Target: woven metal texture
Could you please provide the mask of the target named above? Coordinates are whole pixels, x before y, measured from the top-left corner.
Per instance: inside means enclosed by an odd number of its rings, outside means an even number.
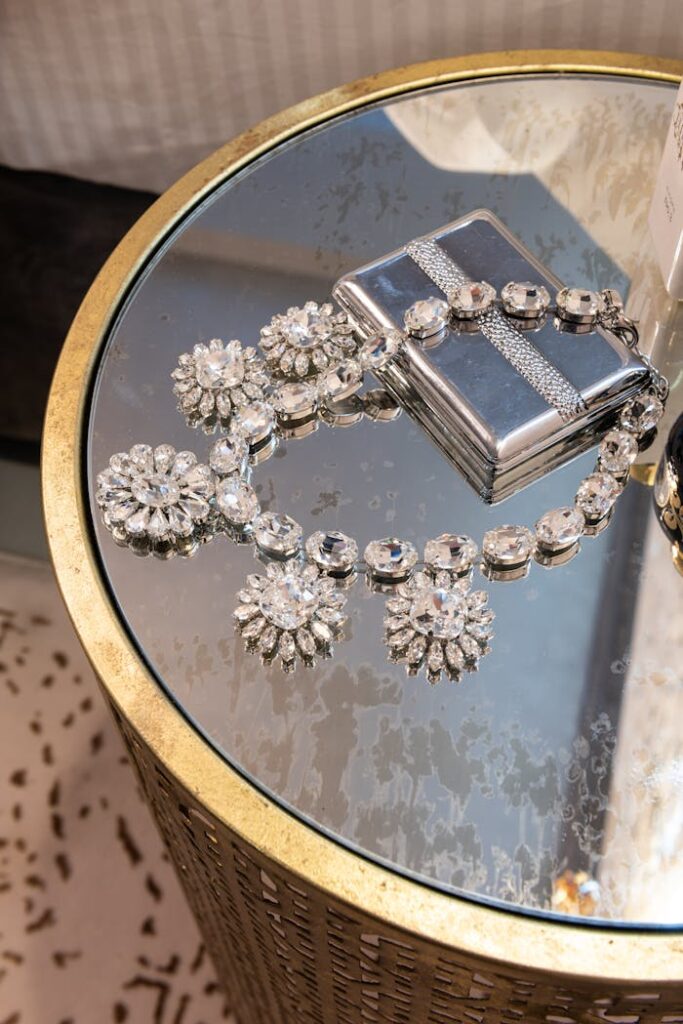
[[[477,962],[455,950],[433,945],[369,917],[362,909],[335,903],[308,882],[286,872],[247,845],[194,800],[170,774],[116,710],[112,710],[129,749],[145,795],[165,841],[225,990],[241,1024],[528,1024],[542,1021],[548,1024],[681,1024],[683,1020],[683,992],[643,990],[642,985],[616,992],[578,981],[570,988],[555,983],[552,976],[512,973],[483,961]]]

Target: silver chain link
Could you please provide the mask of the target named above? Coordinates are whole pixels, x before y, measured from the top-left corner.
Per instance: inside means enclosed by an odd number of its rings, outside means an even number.
[[[650,356],[641,351],[639,344],[640,340],[637,321],[625,315],[621,306],[616,304],[613,300],[613,293],[609,289],[602,292],[602,296],[605,303],[605,309],[599,318],[599,323],[616,335],[625,346],[639,357],[647,368],[650,374],[653,389],[660,401],[666,401],[669,393],[669,382],[667,378],[654,364]]]

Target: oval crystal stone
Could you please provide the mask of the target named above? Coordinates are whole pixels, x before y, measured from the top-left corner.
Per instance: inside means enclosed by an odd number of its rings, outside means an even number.
[[[619,484],[609,473],[597,472],[584,479],[578,489],[575,501],[577,507],[587,519],[598,520],[607,515],[613,506],[620,492]]]
[[[664,406],[660,399],[651,392],[639,396],[627,403],[622,412],[620,420],[622,427],[626,430],[638,435],[646,434],[655,427],[663,414]]]
[[[294,519],[287,515],[271,512],[264,512],[253,522],[254,538],[258,546],[265,552],[283,557],[289,557],[298,551],[301,543],[302,535],[302,528]]]
[[[501,298],[504,310],[510,315],[523,318],[537,318],[542,316],[546,311],[550,303],[550,295],[547,289],[542,285],[535,284],[531,282],[508,282],[501,291]]]
[[[638,454],[638,444],[634,435],[628,431],[620,430],[612,430],[605,435],[599,447],[599,457],[600,467],[610,473],[620,476],[625,475]]]
[[[298,628],[311,619],[320,602],[320,593],[316,582],[303,578],[297,572],[287,573],[267,584],[259,599],[259,606],[262,613],[267,620],[280,629],[291,630]]]
[[[365,550],[364,555],[366,563],[373,575],[379,578],[392,579],[398,579],[405,578],[413,569],[417,561],[417,552],[414,546],[409,542],[394,537],[370,541]]]
[[[400,350],[404,339],[400,332],[392,330],[376,334],[363,344],[359,353],[359,357],[362,367],[366,369],[380,369],[396,356]]]
[[[224,437],[216,441],[209,452],[209,466],[216,474],[223,476],[243,472],[248,454],[248,449],[245,441],[238,437]]]
[[[491,565],[509,569],[517,568],[525,564],[531,557],[534,545],[534,538],[532,532],[526,527],[511,525],[504,525],[491,529],[485,533],[482,544],[482,552],[485,558]]]
[[[467,282],[460,285],[448,293],[448,301],[455,316],[464,319],[470,319],[487,311],[494,302],[496,295],[495,289],[487,282],[481,281],[479,282]]]
[[[537,522],[535,527],[538,546],[546,552],[555,553],[565,550],[575,544],[581,537],[585,523],[583,514],[576,507],[564,507],[546,512]]]
[[[593,323],[604,309],[604,300],[600,294],[591,290],[579,288],[562,288],[556,296],[556,303],[558,315],[562,318],[577,323]]]
[[[231,425],[233,432],[244,438],[249,445],[254,446],[267,438],[275,428],[275,418],[273,408],[267,403],[257,401],[240,407],[234,414]]]
[[[456,535],[444,533],[426,543],[424,551],[424,561],[431,569],[449,571],[459,573],[468,571],[477,558],[478,550],[476,543],[470,538],[464,535]]]
[[[251,486],[235,476],[230,476],[218,482],[216,489],[216,504],[227,521],[236,525],[244,525],[250,522],[258,515],[260,507],[256,494]]]
[[[350,537],[338,531],[317,531],[308,538],[305,546],[306,554],[319,567],[329,572],[345,573],[352,570],[358,557],[358,548],[356,542]]]
[[[312,386],[303,382],[291,382],[280,385],[272,397],[273,407],[283,419],[298,419],[306,417],[314,412],[317,404],[316,392]]]
[[[431,297],[414,302],[404,314],[404,324],[407,331],[416,338],[421,339],[430,337],[443,331],[446,325],[449,311],[448,303],[443,299],[436,297]]]
[[[131,491],[136,500],[149,507],[162,508],[175,504],[180,496],[180,488],[177,481],[168,475],[161,473],[142,475],[132,478],[131,485]]]
[[[349,396],[359,389],[362,383],[362,368],[356,360],[349,359],[342,362],[324,374],[321,379],[320,386],[321,391],[325,397],[334,400],[342,399]]]
[[[413,601],[408,615],[411,623],[416,630],[424,635],[447,639],[454,639],[460,635],[465,625],[466,611],[466,603],[462,596],[450,590],[435,587],[422,591]]]
[[[201,387],[213,390],[234,387],[240,384],[244,377],[244,363],[241,345],[237,343],[230,343],[226,348],[210,347],[215,343],[211,342],[208,350],[195,356],[195,370],[197,381]]]

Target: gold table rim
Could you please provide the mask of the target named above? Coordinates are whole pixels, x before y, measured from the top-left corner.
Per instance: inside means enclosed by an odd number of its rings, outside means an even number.
[[[248,782],[207,744],[156,683],[118,618],[99,569],[81,484],[84,436],[92,379],[100,347],[120,302],[141,266],[167,233],[204,196],[257,157],[299,133],[343,113],[395,95],[460,81],[558,72],[615,75],[677,83],[683,76],[683,61],[606,51],[534,50],[477,54],[416,64],[367,77],[300,103],[240,134],[189,171],[148,209],[114,250],[87,293],[68,334],[52,382],[43,432],[41,469],[46,530],[57,582],[81,642],[110,699],[170,772],[222,822],[273,861],[351,907],[360,905],[365,913],[431,942],[505,967],[551,973],[557,982],[560,976],[673,986],[683,978],[683,935],[679,932],[565,923],[492,907],[435,890],[363,858],[294,817]]]

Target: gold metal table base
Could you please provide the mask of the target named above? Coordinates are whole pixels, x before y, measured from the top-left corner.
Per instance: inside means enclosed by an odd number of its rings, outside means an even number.
[[[91,540],[81,474],[90,387],[98,352],[128,285],[160,240],[198,200],[258,156],[305,129],[351,109],[423,87],[494,76],[559,71],[625,75],[675,82],[683,75],[682,63],[635,55],[542,51],[480,55],[414,66],[358,82],[289,110],[237,138],[193,170],[155,203],[115,250],[85,299],[67,339],[53,383],[44,432],[43,479],[47,531],[59,583],[77,631],[106,692],[209,949],[242,1024],[525,1024],[529,1022],[638,1024],[683,1022],[683,936],[675,933],[574,926],[497,910],[436,892],[360,858],[303,824],[256,790],[214,753],[161,691],[123,627],[103,582]]]

